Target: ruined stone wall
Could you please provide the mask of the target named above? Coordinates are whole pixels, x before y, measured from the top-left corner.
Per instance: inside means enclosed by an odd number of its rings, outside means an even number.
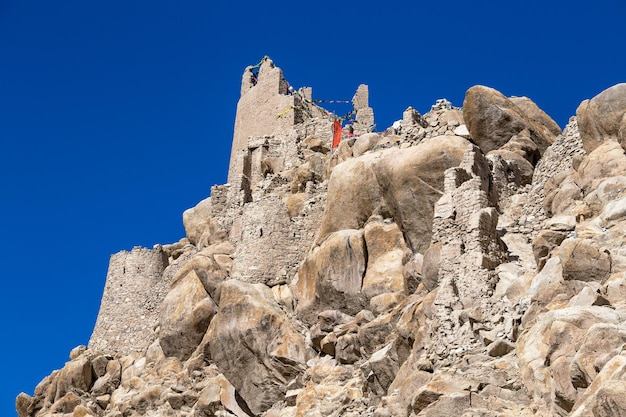
[[[247,152],[248,142],[248,137],[270,135],[287,131],[302,120],[299,96],[289,94],[288,85],[280,68],[276,67],[270,59],[265,59],[259,68],[258,75],[255,81],[251,66],[247,68],[243,76],[241,95],[237,108],[228,177],[228,182],[234,181],[242,174],[241,167],[237,162],[242,152]]]
[[[481,320],[488,321],[488,317],[481,317],[485,312],[487,316],[492,304],[491,299],[495,282],[495,268],[506,259],[506,250],[497,233],[498,214],[495,208],[496,202],[490,198],[491,175],[488,161],[476,146],[467,151],[460,166],[448,169],[445,173],[444,194],[435,206],[435,216],[433,222],[433,243],[440,246],[438,275],[439,289],[435,302],[434,316],[436,317],[438,337],[432,349],[435,354],[440,356],[460,354],[475,347],[478,342],[467,320],[460,317],[466,315],[479,314]]]
[[[289,282],[296,272],[299,265],[314,242],[317,229],[321,221],[325,202],[325,193],[318,189],[317,192],[307,194],[304,201],[305,206],[301,215],[290,217],[288,211],[286,198],[278,195],[270,195],[263,199],[246,204],[242,209],[240,225],[237,235],[231,234],[231,239],[238,242],[234,256],[237,261],[234,265],[230,277],[249,282],[261,282],[271,286]]]
[[[154,249],[135,247],[130,252],[122,251],[111,256],[104,291],[98,316],[94,330],[89,341],[89,348],[103,350],[109,350],[125,354],[135,351],[142,351],[154,337],[154,329],[158,320],[158,310],[169,289],[169,282],[163,279],[164,272],[168,264],[168,256],[161,246],[157,245]]]

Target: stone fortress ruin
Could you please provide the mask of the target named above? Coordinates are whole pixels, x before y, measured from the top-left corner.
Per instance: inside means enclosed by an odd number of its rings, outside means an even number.
[[[369,106],[367,85],[359,86],[352,100],[354,120],[337,130],[338,117],[316,104],[311,88],[293,89],[268,57],[244,71],[236,117],[227,184],[212,186],[210,196],[182,214],[186,236],[176,243],[122,252],[112,255],[98,319],[88,345],[74,348],[65,367],[42,380],[32,396],[20,393],[16,405],[19,417],[124,417],[149,416],[292,417],[309,416],[376,417],[461,416],[465,417],[596,416],[626,415],[626,358],[626,251],[623,238],[626,223],[626,84],[619,84],[582,103],[564,130],[527,97],[507,97],[493,89],[477,85],[467,90],[462,108],[440,98],[424,115],[409,107],[389,129],[374,133],[374,112]]]

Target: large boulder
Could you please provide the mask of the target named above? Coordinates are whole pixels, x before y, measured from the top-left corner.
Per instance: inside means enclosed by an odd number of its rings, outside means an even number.
[[[624,320],[626,316],[606,307],[592,306],[583,308],[575,307],[554,310],[538,316],[534,325],[522,333],[517,343],[516,352],[519,359],[520,375],[525,386],[532,395],[535,402],[543,412],[563,415],[571,411],[574,404],[577,400],[578,392],[572,382],[573,378],[579,372],[572,372],[572,362],[576,353],[581,347],[588,331],[593,325],[600,323],[618,324]]]
[[[605,141],[609,140],[618,141],[626,150],[626,83],[620,83],[605,90],[590,100],[584,100],[579,106],[576,112],[577,119],[583,145],[586,152],[589,153]]]
[[[484,153],[498,149],[507,143],[514,136],[527,129],[533,142],[537,145],[539,151],[541,155],[549,145],[553,143],[560,130],[554,121],[542,111],[529,98],[508,98],[493,88],[478,85],[470,88],[466,93],[463,105],[463,116],[471,137]]]
[[[578,174],[580,178],[580,186],[587,194],[596,189],[604,179],[617,176],[621,176],[626,170],[626,155],[623,148],[617,142],[611,141],[606,141],[599,145],[591,152],[583,160],[578,168]]]
[[[317,240],[318,245],[332,233],[340,230],[353,229],[361,229],[373,213],[381,210],[382,200],[382,191],[379,186],[372,167],[379,160],[381,151],[364,155],[358,158],[349,159],[335,167],[329,180],[327,200]]]
[[[348,314],[355,314],[365,307],[365,297],[361,294],[361,290],[367,261],[365,243],[362,231],[350,229],[335,232],[328,237],[321,246],[315,248],[310,252],[302,263],[298,271],[297,280],[294,285],[294,292],[298,303],[296,310],[297,314],[305,321],[311,324],[317,321],[317,313],[326,310],[339,310]]]
[[[206,241],[211,231],[210,213],[211,215],[211,198],[210,197],[201,201],[194,207],[188,209],[183,212],[183,223],[185,230],[186,236],[193,245],[197,245],[202,242],[204,237]]]
[[[406,149],[393,148],[365,154],[360,157],[348,160],[336,166],[330,178],[326,205],[317,239],[318,244],[335,231],[347,229],[361,229],[372,214],[378,214],[388,217],[392,217],[402,230],[408,245],[414,251],[421,251],[427,248],[430,243],[434,203],[441,197],[444,185],[444,173],[446,169],[458,166],[470,144],[466,139],[456,136],[439,136]]]
[[[580,396],[573,408],[572,417],[609,417],[626,415],[626,397],[624,394],[626,391],[626,357],[619,355],[613,357],[602,369],[593,382]]]
[[[603,249],[592,240],[588,239],[568,238],[561,243],[559,251],[559,256],[563,269],[563,277],[565,280],[594,281],[603,282],[609,277],[611,270],[611,257],[607,250]]]
[[[367,266],[362,288],[362,292],[369,298],[383,293],[402,292],[406,291],[407,287],[403,272],[404,259],[410,257],[410,252],[407,247],[402,234],[397,224],[392,222],[384,222],[381,217],[367,223],[364,229],[364,234],[367,250]]]
[[[576,353],[572,362],[572,379],[576,388],[587,388],[592,382],[607,363],[614,357],[621,354],[623,348],[626,344],[626,326],[612,324],[600,323],[592,326],[588,331],[581,347]]]
[[[212,321],[202,343],[205,347],[205,355],[213,361],[224,375],[233,385],[254,414],[258,415],[272,407],[275,403],[284,399],[287,384],[306,370],[306,362],[313,356],[297,326],[274,300],[272,290],[261,283],[253,284],[231,279],[222,285],[218,313]]]
[[[159,337],[161,348],[166,356],[173,356],[181,360],[187,359],[201,341],[208,327],[211,320],[217,311],[217,306],[206,290],[200,278],[193,267],[189,266],[180,270],[174,278],[171,287],[160,308],[160,324]]]
[[[384,200],[393,218],[400,227],[411,250],[415,252],[423,252],[430,244],[434,211],[434,205],[441,197],[444,187],[444,174],[447,169],[459,166],[465,153],[471,146],[468,140],[458,136],[439,136],[406,149],[391,149],[383,154],[379,163],[374,166],[376,177],[381,188]]]

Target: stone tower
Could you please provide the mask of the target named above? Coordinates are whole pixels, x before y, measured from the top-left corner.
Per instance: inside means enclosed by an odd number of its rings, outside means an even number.
[[[240,98],[238,102],[234,130],[228,176],[228,183],[236,182],[243,173],[244,155],[248,148],[248,140],[250,136],[262,137],[286,132],[302,121],[301,99],[299,95],[290,94],[289,84],[284,78],[282,70],[274,65],[273,61],[267,57],[264,57],[256,75],[254,71],[256,67],[247,67],[243,75]]]

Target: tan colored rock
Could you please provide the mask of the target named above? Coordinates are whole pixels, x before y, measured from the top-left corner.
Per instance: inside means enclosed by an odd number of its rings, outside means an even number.
[[[94,395],[99,396],[111,394],[119,386],[121,381],[122,371],[120,362],[117,360],[112,360],[108,362],[105,374],[97,379],[91,389],[91,391]]]
[[[392,344],[388,344],[379,350],[373,353],[370,357],[361,367],[368,381],[368,390],[378,397],[385,395],[389,387],[393,381],[399,369],[399,360]]]
[[[509,97],[509,100],[518,107],[532,120],[547,128],[554,137],[560,135],[562,130],[559,126],[551,117],[538,107],[532,100],[527,97],[514,97]]]
[[[33,398],[27,394],[22,392],[16,397],[16,405],[15,405],[18,417],[28,417],[29,413],[28,408],[33,404]]]
[[[547,193],[544,203],[544,209],[548,215],[567,215],[575,213],[576,208],[583,199],[584,195],[580,185],[581,181],[577,173],[572,173],[572,174],[563,179],[556,188]]]
[[[607,363],[615,356],[621,354],[623,348],[626,344],[626,326],[622,325],[600,323],[592,326],[588,330],[582,345],[575,355],[572,361],[572,382],[576,388],[587,388]]]
[[[226,410],[238,417],[248,417],[252,415],[245,411],[238,402],[235,393],[235,389],[225,377],[221,374],[212,378],[206,382],[206,387],[202,389],[193,407],[193,411],[200,415],[217,415],[218,412]]]
[[[379,153],[371,153],[358,158],[350,159],[336,166],[332,172],[329,182],[327,201],[317,240],[318,244],[328,237],[333,232],[346,229],[361,229],[365,223],[374,212],[380,210],[382,203],[382,194],[372,167],[379,157]]]
[[[537,266],[537,270],[540,271],[543,267],[549,258],[552,250],[560,245],[567,235],[565,233],[551,230],[543,230],[533,239],[532,244],[533,253]]]
[[[93,380],[93,376],[91,364],[88,358],[83,355],[75,360],[66,363],[59,373],[56,382],[56,387],[55,402],[68,393],[73,391],[75,389],[79,389],[84,391],[88,391]]]
[[[416,415],[428,407],[439,401],[446,398],[450,399],[454,398],[459,400],[457,404],[445,404],[446,411],[442,410],[436,412],[424,413],[427,415],[455,415],[460,414],[466,409],[470,407],[470,391],[479,384],[475,382],[459,376],[453,376],[446,374],[436,374],[429,382],[417,391],[411,405],[413,411]],[[440,406],[449,401],[444,401]]]
[[[367,249],[367,265],[362,287],[363,294],[369,298],[385,293],[406,291],[407,287],[403,273],[403,261],[410,256],[410,252],[404,241],[404,237],[397,224],[392,222],[384,222],[381,217],[366,223],[364,230],[364,236]]]
[[[608,417],[625,415],[626,411],[626,397],[623,395],[626,390],[626,357],[619,355],[612,358],[602,369],[587,390],[582,393],[572,410],[571,417]]]
[[[187,359],[200,343],[208,327],[211,320],[217,311],[217,306],[205,289],[200,279],[193,268],[187,268],[180,271],[175,278],[171,288],[161,305],[159,338],[161,347],[166,356],[173,356],[181,360]]]
[[[72,413],[75,408],[81,403],[81,399],[76,393],[72,392],[67,392],[66,394],[56,400],[50,408],[50,413],[54,415],[56,413],[63,414]]]
[[[380,163],[375,166],[376,177],[381,188],[385,202],[393,218],[403,232],[408,246],[414,252],[423,252],[430,244],[430,238],[432,234],[432,222],[434,210],[434,205],[441,196],[444,186],[444,172],[449,168],[456,167],[461,163],[464,154],[470,146],[467,140],[458,136],[439,136],[407,149],[391,149],[383,154]]]
[[[274,403],[283,399],[286,391],[286,384],[304,371],[306,362],[312,354],[295,324],[291,322],[281,308],[274,300],[271,289],[262,284],[252,284],[230,279],[223,284],[219,304],[219,311],[211,323],[204,339],[205,352],[239,393],[254,414],[258,414],[271,408]]]
[[[525,330],[517,341],[516,352],[519,359],[520,375],[526,387],[531,393],[536,404],[545,412],[563,414],[571,410],[578,397],[578,393],[572,383],[571,364],[576,352],[580,349],[588,329],[598,323],[611,323],[616,324],[624,320],[625,316],[605,307],[592,306],[585,308],[568,308],[550,311],[538,317],[536,323],[530,328]]]
[[[357,417],[365,415],[366,409],[363,387],[365,382],[361,371],[353,367],[340,365],[334,360],[327,357],[321,357],[311,361],[310,366],[304,377],[306,384],[296,397],[295,416],[300,417],[324,417],[328,416]]]
[[[314,323],[317,319],[317,312],[325,310],[340,310],[348,314],[355,314],[365,306],[365,299],[361,293],[366,263],[366,250],[362,232],[357,230],[341,230],[330,235],[322,245],[312,250],[302,263],[298,271],[298,278],[294,286],[294,294],[297,300],[296,313],[307,323]]]
[[[291,194],[286,198],[285,205],[286,205],[288,214],[290,218],[296,217],[301,215],[303,210],[306,198],[306,194],[302,193],[297,193],[295,194]]]
[[[520,185],[526,185],[531,183],[533,178],[534,168],[532,164],[527,159],[515,152],[501,148],[489,152],[488,156],[495,155],[500,156],[506,163],[512,178],[512,182],[519,186]]]
[[[526,129],[542,155],[545,150],[554,140],[557,135],[554,122],[531,101],[526,98],[508,99],[498,91],[488,87],[478,85],[470,88],[466,93],[463,105],[463,117],[473,140],[481,149],[485,153],[495,150],[503,146],[514,136]],[[519,105],[515,104],[516,100]]]
[[[588,239],[567,238],[561,244],[559,250],[559,256],[563,269],[563,279],[568,280],[593,281],[604,282],[610,274],[611,268],[611,257],[607,250],[603,249],[592,240]]]
[[[211,221],[210,223],[211,205],[211,201],[210,197],[203,200],[193,207],[184,211],[183,216],[183,222],[185,229],[186,236],[193,245],[198,245],[202,236],[210,233]]]
[[[605,90],[590,100],[585,100],[579,106],[576,113],[579,128],[584,147],[587,154],[591,152],[604,142],[608,140],[612,140],[617,141],[624,146],[626,139],[626,120],[624,116],[626,113],[626,83],[621,83],[613,86]]]
[[[388,312],[397,306],[405,300],[407,296],[407,292],[403,290],[398,292],[390,293],[385,293],[375,296],[370,299],[370,309],[373,313],[377,315]]]
[[[392,217],[400,227],[410,248],[414,251],[421,251],[430,245],[433,210],[434,203],[440,198],[443,187],[444,171],[451,167],[458,166],[465,152],[470,145],[466,139],[456,136],[439,136],[416,146],[404,149],[391,148],[387,150],[370,153],[347,161],[335,167],[330,179],[326,206],[317,240],[319,244],[331,233],[338,230],[362,228],[371,215],[380,213],[384,217]]]
[[[610,177],[621,176],[626,170],[626,156],[623,149],[617,142],[611,141],[606,141],[598,146],[583,159],[578,169],[578,173],[581,179],[580,186],[586,191],[590,191],[597,188],[600,183],[605,179]]]
[[[375,145],[381,140],[381,136],[376,133],[366,133],[358,137],[352,147],[352,152],[354,157],[358,157],[362,155],[366,152],[374,148]]]
[[[437,287],[439,280],[440,254],[441,256],[442,243],[439,242],[431,245],[424,253],[422,271],[422,282],[427,289],[432,290]]]

